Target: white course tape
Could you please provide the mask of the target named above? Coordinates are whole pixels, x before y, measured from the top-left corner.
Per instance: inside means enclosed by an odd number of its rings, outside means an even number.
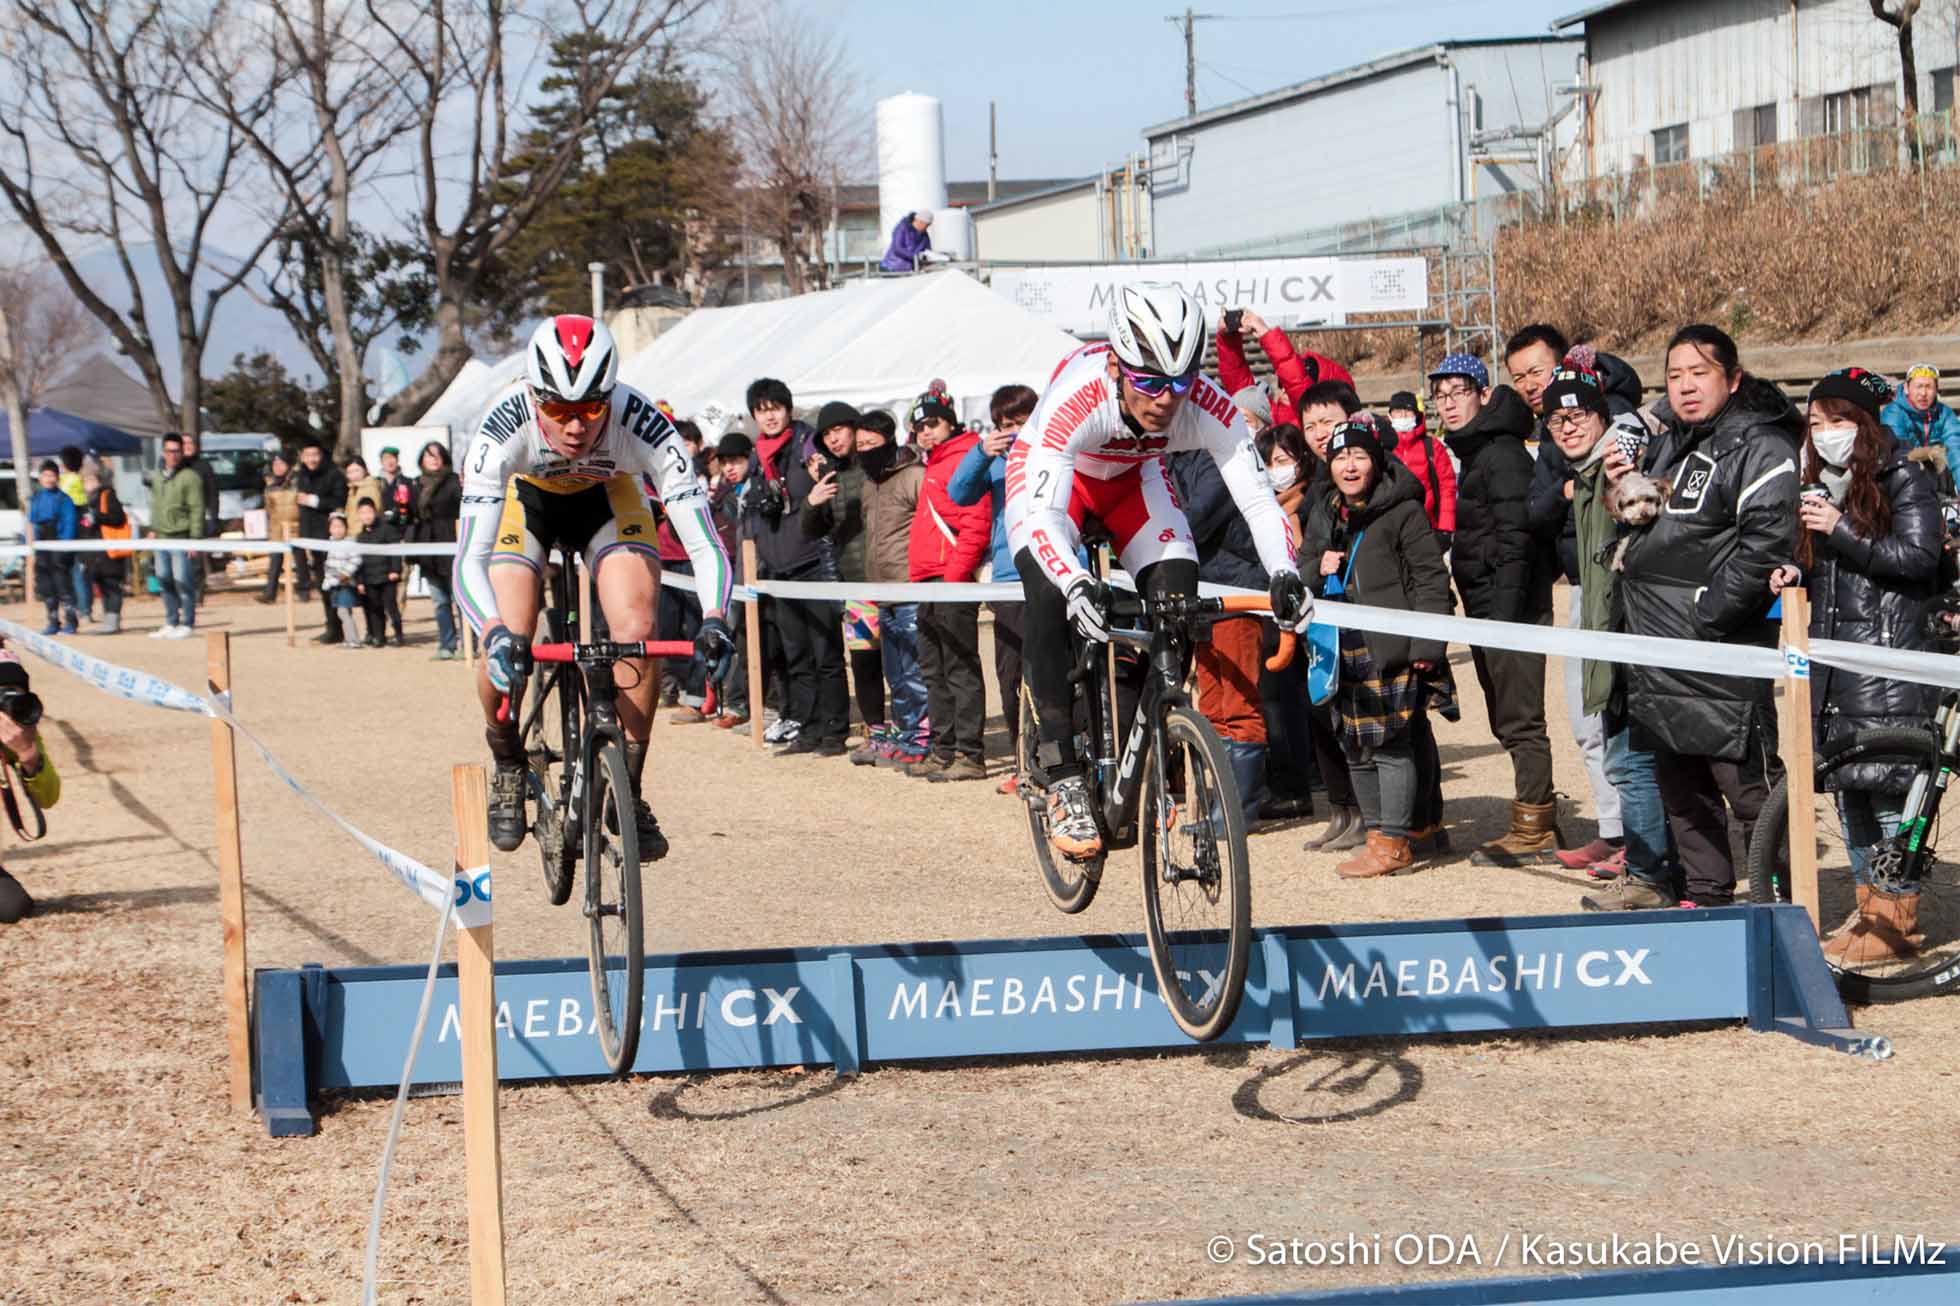
[[[442,913],[438,918],[433,949],[408,1046],[401,1080],[391,1114],[368,1224],[364,1257],[363,1306],[375,1306],[378,1281],[378,1262],[381,1224],[394,1153],[399,1138],[416,1057],[432,1005],[450,913]]]
[[[285,542],[290,548],[318,552],[324,552],[333,547],[351,545],[357,552],[379,556],[452,558],[456,547],[454,543],[432,542],[387,544],[383,543],[364,544],[357,539],[340,541],[306,538],[294,538]]]
[[[458,879],[436,872],[358,829],[306,788],[273,754],[268,746],[230,712],[229,706],[151,675],[129,670],[39,635],[10,620],[0,619],[0,633],[49,663],[67,671],[99,689],[134,702],[174,710],[187,711],[224,720],[259,753],[270,770],[300,798],[310,804],[359,843],[408,888],[439,913],[447,914],[456,906]]]
[[[100,553],[114,551],[216,553],[229,554],[287,554],[295,550],[324,552],[333,547],[348,546],[360,553],[381,556],[426,557],[451,557],[455,550],[454,544],[438,542],[406,543],[363,543],[357,539],[339,540],[300,538],[278,541],[259,539],[189,539],[143,538],[122,540],[87,539],[42,541],[0,545],[0,557],[30,556],[36,553]]]

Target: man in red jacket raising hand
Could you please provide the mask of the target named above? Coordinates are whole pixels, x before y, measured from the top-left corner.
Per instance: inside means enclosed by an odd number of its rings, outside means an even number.
[[[927,689],[927,713],[932,729],[927,757],[906,767],[906,773],[936,781],[976,780],[985,778],[983,740],[985,697],[978,638],[978,603],[930,601],[919,604],[919,658]],[[951,477],[978,436],[961,428],[957,414],[945,394],[932,390],[915,401],[908,419],[914,442],[924,458],[925,474],[909,536],[908,561],[911,582],[972,582],[990,547],[992,526],[991,509],[986,499],[968,507],[954,503],[948,488]]]
[[[1322,381],[1337,381],[1354,388],[1353,378],[1346,368],[1334,360],[1312,352],[1296,353],[1285,331],[1269,326],[1257,312],[1246,310],[1225,313],[1217,331],[1219,385],[1232,396],[1257,383],[1246,356],[1245,336],[1249,333],[1256,337],[1273,366],[1282,394],[1271,404],[1275,423],[1302,425],[1297,406],[1303,393]]]

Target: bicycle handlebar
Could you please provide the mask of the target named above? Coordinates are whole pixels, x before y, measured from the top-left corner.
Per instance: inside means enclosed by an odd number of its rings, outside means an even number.
[[[1269,597],[1258,595],[1232,595],[1213,598],[1190,598],[1152,601],[1135,594],[1120,592],[1111,596],[1111,615],[1138,617],[1154,613],[1186,617],[1215,618],[1224,613],[1271,615],[1271,603]],[[1292,630],[1281,629],[1278,650],[1263,663],[1272,672],[1282,671],[1293,662],[1297,651],[1297,636]]]
[[[695,650],[691,640],[647,640],[624,642],[606,641],[590,643],[549,643],[531,645],[530,656],[534,662],[557,663],[616,661],[639,657],[668,658],[692,657]],[[506,694],[501,697],[496,718],[500,724],[511,722],[513,715],[512,695]]]

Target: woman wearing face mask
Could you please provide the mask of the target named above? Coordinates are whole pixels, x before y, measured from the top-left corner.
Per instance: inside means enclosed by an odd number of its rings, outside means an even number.
[[[1396,436],[1395,455],[1414,476],[1423,489],[1425,514],[1441,536],[1440,543],[1445,551],[1449,550],[1455,526],[1456,504],[1456,471],[1450,456],[1439,441],[1430,436],[1416,397],[1412,392],[1402,391],[1391,396],[1388,412],[1390,424]]]
[[[1852,367],[1824,378],[1810,396],[1803,476],[1814,488],[1800,497],[1797,565],[1778,568],[1769,581],[1773,592],[1803,581],[1811,594],[1810,636],[1891,648],[1925,649],[1924,612],[1937,587],[1944,528],[1931,476],[1881,422],[1881,410],[1893,392],[1883,377]],[[1856,915],[1823,948],[1840,965],[1868,965],[1907,958],[1917,950],[1918,884],[1885,878],[1873,870],[1873,845],[1896,834],[1910,775],[1904,768],[1875,766],[1851,773],[1856,787],[1834,795],[1855,879]],[[1883,727],[1924,728],[1938,701],[1936,687],[1813,664],[1812,701],[1818,749],[1856,730]]]
[[[1306,845],[1310,849],[1358,847],[1365,837],[1357,800],[1326,708],[1313,709],[1308,700],[1305,658],[1295,658],[1282,672],[1260,669],[1259,688],[1268,741],[1267,774],[1270,813],[1303,816],[1311,814],[1310,790],[1316,773],[1321,777],[1332,809],[1328,825]],[[1255,441],[1280,504],[1287,514],[1288,528],[1296,549],[1300,547],[1306,522],[1308,470],[1317,466],[1299,426],[1284,423],[1263,430]],[[1277,648],[1277,633],[1270,623],[1260,623],[1267,633],[1261,655],[1269,655]]]
[[[1427,810],[1439,789],[1440,761],[1426,711],[1433,697],[1447,714],[1455,701],[1444,644],[1441,640],[1344,630],[1340,634],[1340,684],[1332,702],[1339,739],[1346,754],[1366,826],[1366,847],[1335,867],[1342,878],[1371,878],[1406,871],[1414,861],[1410,837],[1420,830],[1440,828],[1440,812]],[[1327,450],[1331,487],[1314,493],[1306,568],[1317,591],[1330,595],[1335,577],[1347,602],[1448,616],[1455,610],[1440,546],[1421,504],[1422,491],[1398,460],[1387,458],[1374,423],[1355,419],[1336,428]]]

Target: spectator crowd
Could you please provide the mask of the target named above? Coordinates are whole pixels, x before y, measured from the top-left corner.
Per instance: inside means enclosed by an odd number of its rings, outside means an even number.
[[[1746,370],[1733,339],[1712,325],[1684,326],[1667,345],[1663,393],[1650,400],[1631,365],[1537,323],[1508,338],[1495,362],[1455,352],[1428,369],[1426,393],[1395,392],[1380,413],[1364,409],[1349,371],[1247,312],[1227,314],[1217,333],[1219,378],[1250,429],[1319,600],[1549,627],[1560,579],[1567,627],[1774,647],[1779,591],[1808,587],[1814,636],[1922,650],[1929,608],[1955,577],[1939,508],[1959,419],[1937,399],[1938,372],[1915,366],[1900,387],[1855,367],[1824,378],[1801,407]],[[1498,868],[1557,863],[1598,883],[1580,902],[1591,911],[1727,905],[1737,892],[1729,822],[1748,835],[1781,771],[1770,682],[1569,657],[1553,698],[1544,655],[1471,646],[1462,686],[1444,641],[1343,630],[1335,638],[1338,676],[1311,684],[1303,660],[1271,672],[1272,623],[1245,616],[1218,622],[1193,665],[1197,702],[1225,742],[1250,823],[1317,822],[1305,846],[1348,854],[1335,867],[1344,879],[1396,875],[1453,846],[1434,718],[1453,724],[1472,681],[1513,781],[1503,830],[1468,850],[1472,863]],[[908,407],[902,436],[890,414],[829,402],[803,423],[784,383],[764,377],[746,395],[753,438],[718,410],[683,425],[729,551],[754,541],[762,580],[920,583],[1018,582],[1002,526],[1008,452],[1038,403],[1028,385],[1003,386],[971,427],[938,382]],[[764,736],[779,754],[839,757],[936,783],[985,778],[985,677],[994,678],[1011,758],[1021,726],[1021,604],[990,603],[993,660],[983,664],[979,603],[766,598],[759,604],[764,693],[776,713]],[[1869,850],[1897,831],[1905,778],[1874,775],[1871,790],[1835,795],[1858,880],[1858,911],[1827,947],[1854,963],[1913,951],[1918,886],[1887,880]],[[1209,582],[1264,589],[1254,542],[1207,453],[1166,458]],[[1822,669],[1813,682],[1819,746],[1868,725],[1926,724],[1936,698],[1924,685]],[[748,723],[747,669],[738,658],[715,706],[700,666],[675,670],[664,691],[675,721],[731,729]],[[1551,734],[1559,710],[1583,762],[1593,820],[1582,829],[1554,791]],[[662,633],[682,636],[698,618],[689,591],[665,589]],[[1256,379],[1247,352],[1256,345],[1273,369],[1274,389]],[[1012,794],[1020,781],[1010,765],[996,787]],[[686,562],[663,531],[670,566]],[[848,745],[853,707],[864,733]]]

